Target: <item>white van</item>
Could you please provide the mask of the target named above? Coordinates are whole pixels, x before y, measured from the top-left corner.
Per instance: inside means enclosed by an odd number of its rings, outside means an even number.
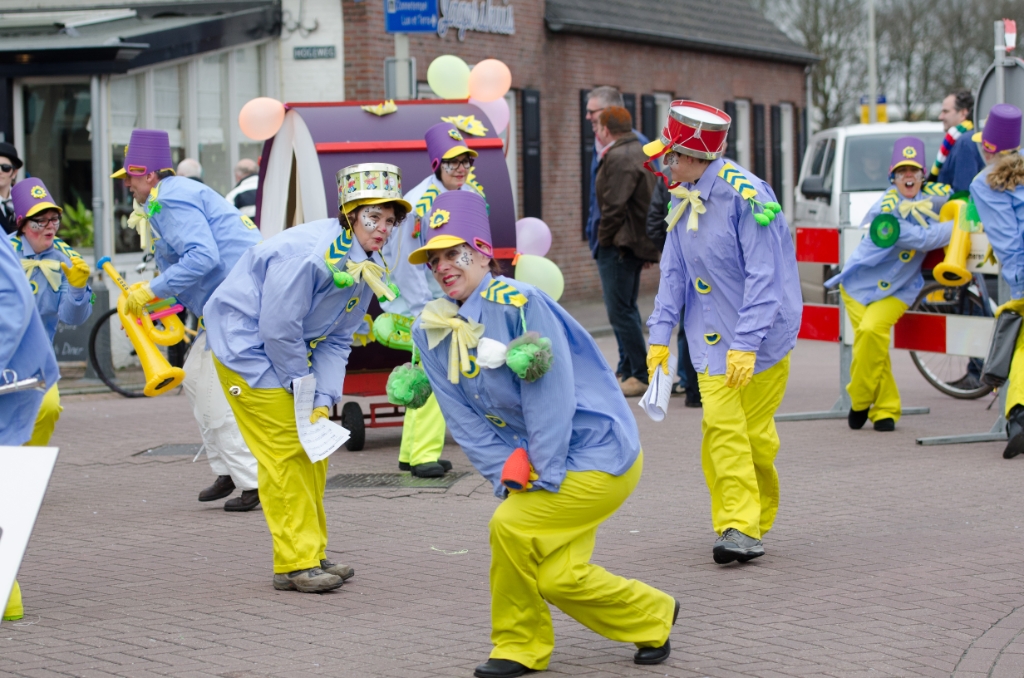
[[[929,171],[944,137],[942,122],[899,122],[894,123],[861,124],[832,128],[815,133],[809,142],[802,164],[795,199],[795,219],[790,220],[793,227],[816,227],[837,228],[843,225],[859,225],[868,210],[890,186],[889,168],[894,142],[902,136],[916,136],[925,143],[925,172]],[[800,263],[801,278],[805,301],[820,302],[824,300],[824,266]]]

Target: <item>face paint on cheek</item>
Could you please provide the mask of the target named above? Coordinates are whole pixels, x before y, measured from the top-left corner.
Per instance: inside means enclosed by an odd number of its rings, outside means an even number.
[[[460,254],[453,263],[454,265],[463,270],[467,270],[472,264],[472,256],[467,245],[462,245]]]
[[[678,164],[679,160],[679,155],[673,152],[665,155],[664,158],[664,163],[666,167],[672,167]]]
[[[367,232],[374,232],[377,228],[377,220],[382,216],[382,212],[381,208],[374,206],[369,206],[362,211],[360,218],[363,225]]]

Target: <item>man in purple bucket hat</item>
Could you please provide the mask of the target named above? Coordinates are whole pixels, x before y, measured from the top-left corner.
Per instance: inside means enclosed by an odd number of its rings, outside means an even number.
[[[167,131],[138,129],[132,132],[122,169],[113,174],[112,178],[122,178],[134,199],[134,211],[128,220],[129,225],[137,229],[144,250],[152,249],[160,275],[154,279],[132,285],[126,301],[129,313],[140,316],[149,302],[156,298],[174,297],[201,321],[204,305],[244,252],[262,239],[254,223],[216,192],[205,184],[175,175]],[[204,442],[204,448],[217,479],[199,494],[199,501],[214,501],[229,496],[238,487],[242,495],[230,500],[223,507],[228,511],[249,511],[260,506],[257,482],[257,462],[246,445],[220,386],[210,352],[206,348],[206,333],[201,331],[193,343],[184,365],[186,376],[183,387],[191,402]]]
[[[378,342],[391,347],[412,350],[410,330],[412,323],[428,302],[444,295],[425,265],[409,263],[408,253],[424,245],[430,235],[426,220],[437,197],[450,191],[465,191],[485,197],[483,188],[474,177],[473,163],[478,154],[468,147],[462,132],[452,123],[442,122],[429,128],[424,136],[433,172],[403,196],[414,207],[385,249],[384,256],[395,267],[391,275],[403,292],[399,298],[381,304],[386,313],[375,319],[374,332]],[[399,468],[419,477],[441,477],[451,468],[451,463],[440,458],[444,445],[446,427],[436,400],[432,397],[422,408],[408,411],[403,424],[403,432],[399,458]]]

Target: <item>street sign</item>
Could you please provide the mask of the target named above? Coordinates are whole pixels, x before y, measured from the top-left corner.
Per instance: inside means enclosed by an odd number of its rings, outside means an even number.
[[[427,33],[436,31],[438,20],[437,0],[384,0],[386,33]]]
[[[334,45],[327,46],[297,46],[293,48],[293,59],[298,60],[325,59],[332,59],[336,58],[336,50]]]

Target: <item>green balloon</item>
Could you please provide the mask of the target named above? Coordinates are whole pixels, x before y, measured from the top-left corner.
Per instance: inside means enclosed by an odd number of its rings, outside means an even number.
[[[520,254],[515,269],[515,278],[532,285],[543,291],[556,301],[560,298],[564,290],[564,278],[559,268],[555,263],[544,257],[534,255]]]

